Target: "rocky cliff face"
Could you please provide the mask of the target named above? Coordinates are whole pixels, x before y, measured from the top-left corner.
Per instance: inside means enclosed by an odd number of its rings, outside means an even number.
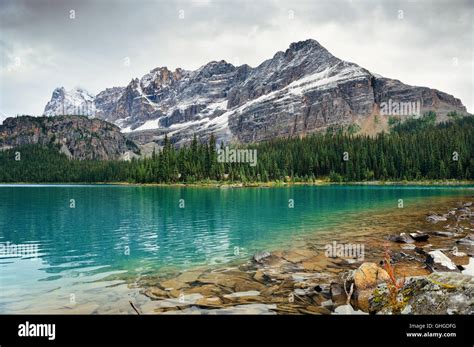
[[[0,148],[8,148],[30,144],[38,144],[42,145],[57,144],[61,152],[65,153],[68,157],[76,159],[98,159],[102,160],[119,159],[128,156],[137,149],[136,145],[126,139],[117,126],[98,119],[89,119],[83,116],[29,117],[31,116],[23,116],[7,118],[0,127]]]
[[[164,67],[155,69],[141,78],[132,80],[127,87],[106,89],[95,97],[93,107],[96,117],[115,123],[126,133],[134,132],[130,136],[141,141],[160,141],[166,133],[175,144],[189,141],[195,133],[203,139],[214,133],[218,140],[248,142],[265,140],[278,136],[288,136],[303,135],[326,128],[331,125],[365,124],[370,117],[394,115],[404,117],[433,110],[442,118],[450,111],[466,114],[466,110],[459,99],[434,89],[409,86],[397,81],[374,74],[355,64],[336,58],[315,40],[307,40],[291,44],[285,52],[279,52],[255,68],[245,65],[236,67],[224,61],[213,61],[194,71],[179,70],[171,71]],[[45,109],[45,115],[56,114],[60,111],[62,94],[55,93]],[[85,97],[84,105],[89,105],[90,101]]]

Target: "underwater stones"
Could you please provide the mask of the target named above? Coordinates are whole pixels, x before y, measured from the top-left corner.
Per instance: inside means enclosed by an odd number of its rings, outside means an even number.
[[[441,216],[434,214],[432,214],[426,217],[427,221],[429,221],[433,223],[437,223],[441,221],[447,221],[447,218],[445,216]]]
[[[160,286],[166,290],[170,290],[175,289],[173,290],[178,290],[182,288],[187,286],[187,284],[177,280],[178,279],[171,279],[167,280],[160,282]]]
[[[197,271],[188,271],[181,273],[177,278],[176,276],[176,281],[183,283],[188,283],[196,281],[198,278],[202,273],[203,272]]]
[[[465,237],[456,241],[459,244],[465,245],[472,246],[474,245],[474,234],[471,233]]]
[[[429,237],[429,235],[428,234],[417,231],[417,232],[409,234],[411,238],[412,238],[416,241],[427,241]]]
[[[404,233],[399,234],[401,235],[390,235],[386,238],[390,241],[396,242],[399,243],[413,243],[414,241],[410,236]]]
[[[452,232],[446,231],[433,231],[432,234],[437,236],[446,237],[453,237],[456,235]]]
[[[144,291],[144,295],[152,299],[161,299],[168,298],[168,292],[160,288],[156,287],[151,287],[153,288],[149,288]]]
[[[302,261],[308,257],[295,251],[288,251],[283,253],[283,258],[288,261],[292,263],[298,263]]]
[[[222,300],[218,297],[206,297],[198,299],[194,304],[197,306],[200,306],[217,308],[222,306]]]
[[[267,277],[262,269],[258,269],[255,273],[253,277],[256,281],[263,282],[265,281]]]
[[[322,270],[323,266],[323,263],[321,258],[319,257],[312,257],[304,260],[302,263],[303,268],[308,271],[317,271]]]
[[[219,287],[212,284],[203,284],[205,285],[201,285],[187,289],[187,293],[198,293],[206,297],[210,297],[221,293],[222,291]]]

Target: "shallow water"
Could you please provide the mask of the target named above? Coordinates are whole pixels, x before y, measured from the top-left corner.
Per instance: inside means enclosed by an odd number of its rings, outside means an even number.
[[[0,184],[0,313],[42,312],[110,312],[110,302],[122,299],[124,305],[115,310],[126,313],[130,311],[125,297],[137,295],[136,290],[127,287],[124,280],[145,274],[177,272],[199,266],[212,266],[250,257],[254,252],[289,247],[294,242],[317,237],[318,233],[350,229],[360,215],[393,210],[400,214],[400,202],[407,211],[431,204],[440,198],[469,196],[474,193],[471,187],[387,186],[299,186],[275,188],[224,188],[111,186],[35,185],[13,186]]]

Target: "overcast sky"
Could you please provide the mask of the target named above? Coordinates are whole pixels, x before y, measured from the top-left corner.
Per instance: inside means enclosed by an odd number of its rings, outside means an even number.
[[[280,50],[285,50],[291,42],[313,38],[339,58],[356,63],[375,73],[400,80],[408,84],[435,88],[459,97],[470,112],[474,112],[473,0],[417,1],[319,0],[298,1],[256,0],[197,0],[193,1],[125,0],[76,1],[66,0],[0,0],[0,112],[8,115],[23,114],[41,114],[55,87],[62,86],[66,88],[82,87],[94,94],[108,87],[126,85],[132,78],[141,76],[155,67],[194,69],[210,61],[223,59],[236,65],[247,63],[254,67]]]

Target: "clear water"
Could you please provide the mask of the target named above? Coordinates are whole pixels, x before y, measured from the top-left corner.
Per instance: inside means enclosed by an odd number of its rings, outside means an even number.
[[[416,202],[443,196],[472,195],[472,187],[384,186],[299,186],[276,188],[207,188],[173,187],[34,185],[0,185],[0,313],[51,310],[65,304],[71,296],[95,298],[107,297],[121,281],[111,280],[115,274],[120,276],[177,271],[203,265],[212,265],[248,257],[257,251],[287,246],[295,236],[302,237],[308,233],[315,234],[322,231],[332,229],[357,217],[357,213],[397,206],[401,198],[406,208]],[[15,253],[13,246],[29,247]],[[75,200],[75,208],[71,208],[71,199]],[[42,298],[46,301],[42,304],[35,306]],[[295,208],[289,208],[293,200]]]

